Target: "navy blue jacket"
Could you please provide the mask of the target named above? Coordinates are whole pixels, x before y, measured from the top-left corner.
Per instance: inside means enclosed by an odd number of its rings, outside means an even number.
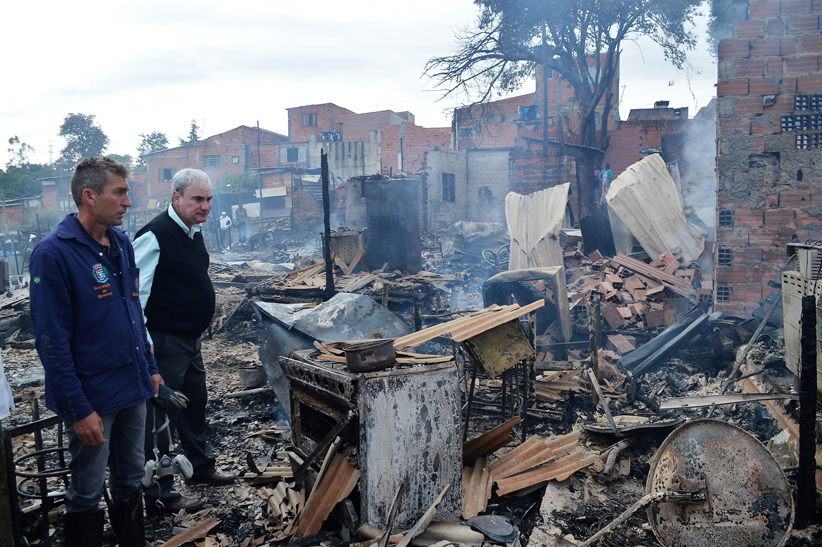
[[[135,405],[153,396],[154,390],[151,375],[159,372],[147,341],[139,295],[139,270],[136,266],[132,245],[122,229],[110,227],[108,233],[113,249],[110,257],[102,251],[102,247],[81,227],[74,214],[69,214],[35,247],[30,260],[31,283],[30,304],[35,344],[46,373],[45,388],[45,405],[63,419],[74,423],[94,413],[105,414]]]

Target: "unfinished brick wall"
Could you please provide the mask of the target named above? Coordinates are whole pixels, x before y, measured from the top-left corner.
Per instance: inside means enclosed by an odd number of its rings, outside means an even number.
[[[356,114],[354,112],[332,103],[308,105],[287,109],[288,115],[288,126],[289,132],[288,139],[293,142],[299,142],[308,141],[311,134],[320,140],[322,131],[342,131],[342,125],[338,123],[340,117]]]
[[[795,234],[800,241],[822,238],[822,132],[822,40],[819,35],[822,4],[819,0],[766,0],[748,2],[747,18],[734,24],[733,37],[721,42],[719,47],[717,170],[718,177],[715,299],[717,311],[747,318],[768,294],[777,291],[767,283],[779,281],[779,271],[787,260],[785,246]]]
[[[445,151],[450,148],[451,136],[451,128],[427,128],[409,123],[399,125],[388,125],[380,130],[382,172],[386,174],[390,171],[399,172],[399,153],[402,152],[403,160],[402,171],[408,173],[415,173],[422,167],[426,152],[435,151],[435,147]]]
[[[630,119],[621,123],[620,128],[609,131],[610,139],[604,162],[610,163],[611,169],[616,176],[623,172],[626,168],[642,159],[642,150],[661,147],[663,135],[679,132],[688,125],[688,119],[664,120],[660,119],[654,120],[642,119],[634,120]]]

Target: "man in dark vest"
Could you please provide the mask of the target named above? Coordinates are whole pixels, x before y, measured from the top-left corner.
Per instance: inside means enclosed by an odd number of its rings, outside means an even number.
[[[186,483],[221,485],[233,482],[237,476],[216,470],[214,454],[206,439],[206,415],[207,391],[200,337],[211,322],[215,309],[215,293],[208,274],[209,256],[204,244],[201,226],[208,218],[211,208],[212,193],[210,178],[201,170],[185,169],[175,174],[172,180],[172,201],[167,210],[153,219],[137,233],[134,246],[137,265],[140,269],[140,299],[144,312],[147,328],[157,364],[167,386],[186,395],[190,401],[185,409],[168,411],[170,432],[176,431],[186,456],[193,466],[193,475]],[[173,474],[157,477],[154,484],[145,489],[147,512],[177,512],[181,509],[192,511],[202,506],[206,500],[185,498],[173,488]],[[151,431],[162,426],[166,415],[155,409],[147,414],[145,448],[146,460],[156,460],[155,443],[161,457],[169,454],[168,434],[164,431],[156,436]]]

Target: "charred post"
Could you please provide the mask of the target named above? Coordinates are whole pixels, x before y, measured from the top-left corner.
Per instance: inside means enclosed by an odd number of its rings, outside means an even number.
[[[816,468],[815,457],[816,440],[815,435],[817,376],[816,365],[817,361],[816,350],[816,307],[815,296],[811,295],[802,297],[801,334],[801,356],[799,430],[799,468],[797,482],[796,527],[801,530],[815,521],[815,497],[816,493],[815,472]]]
[[[330,199],[328,165],[327,155],[324,150],[321,150],[321,172],[324,226],[323,241],[323,255],[325,263],[326,282],[325,285],[325,298],[329,299],[336,294],[334,283],[334,264],[331,258],[331,254],[330,245],[331,241],[330,230]]]

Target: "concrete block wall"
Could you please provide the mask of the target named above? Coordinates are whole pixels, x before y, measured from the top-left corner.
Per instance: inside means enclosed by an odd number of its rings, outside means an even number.
[[[460,220],[479,220],[470,217],[468,203],[469,188],[468,167],[468,152],[463,150],[457,151],[440,150],[428,152],[425,158],[428,192],[428,201],[427,208],[429,229],[441,229]],[[455,179],[455,202],[443,201],[443,191],[442,176],[443,172],[453,174]],[[426,207],[422,206],[421,211],[425,211]],[[425,221],[420,224],[425,227]],[[475,186],[472,181],[471,189]]]
[[[510,150],[470,150],[467,155],[467,179],[472,182],[467,190],[468,217],[472,220],[483,222],[496,222],[505,225],[505,198],[510,190],[511,173],[513,165]]]
[[[747,318],[768,294],[777,290],[769,286],[768,282],[779,282],[779,272],[786,262],[786,246],[794,235],[801,241],[822,238],[822,114],[822,39],[820,33],[821,0],[748,0],[746,19],[734,23],[732,38],[720,42],[718,67],[717,208],[716,270],[714,294],[716,310]]]

